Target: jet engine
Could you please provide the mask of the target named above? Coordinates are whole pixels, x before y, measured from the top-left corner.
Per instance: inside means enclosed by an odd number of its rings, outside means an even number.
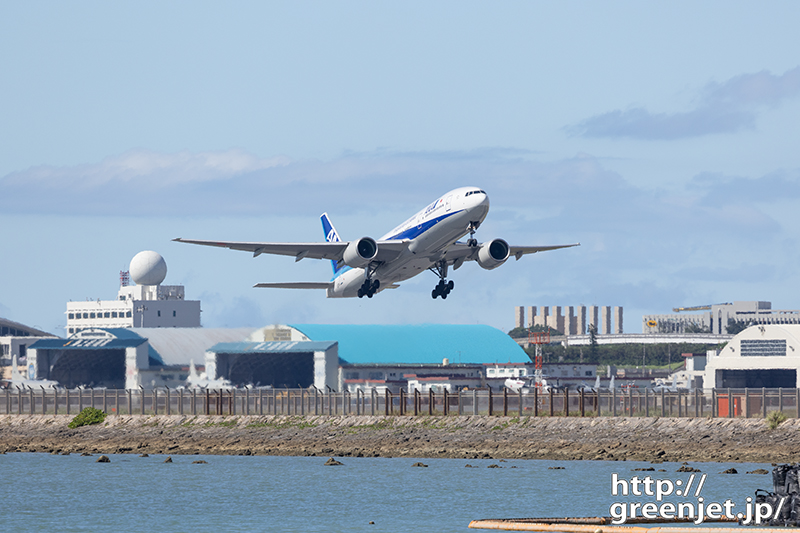
[[[509,258],[510,250],[509,245],[502,239],[494,239],[494,240],[481,244],[478,250],[477,262],[483,269],[491,270],[501,265]]]
[[[344,252],[342,262],[348,266],[354,268],[362,267],[366,265],[376,257],[378,249],[376,241],[369,237],[364,237],[350,242]]]

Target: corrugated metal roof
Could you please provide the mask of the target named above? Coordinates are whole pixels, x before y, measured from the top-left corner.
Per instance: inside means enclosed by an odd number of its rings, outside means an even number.
[[[296,324],[292,326],[314,341],[339,341],[339,359],[352,364],[383,363],[440,364],[445,357],[452,363],[531,362],[529,358],[519,345],[504,332],[486,325],[440,325],[434,324],[412,325],[352,325]]]
[[[198,364],[203,364],[206,351],[216,344],[223,342],[239,342],[248,338],[257,328],[232,328],[228,329],[216,328],[131,328],[127,330],[150,341],[150,345],[160,356],[166,365],[187,365],[192,361]]]
[[[121,349],[138,346],[147,341],[143,338],[130,338],[122,339],[102,338],[62,339],[59,338],[55,339],[45,339],[39,340],[31,345],[30,349],[110,349]]]
[[[0,317],[0,336],[8,336],[12,337],[23,336],[50,337],[55,337],[57,336],[40,330],[11,320]]]
[[[326,351],[337,343],[333,341],[317,342],[309,341],[272,341],[259,343],[249,342],[219,343],[210,348],[209,351],[217,353],[243,353],[247,352],[252,353],[304,353],[322,351]]]

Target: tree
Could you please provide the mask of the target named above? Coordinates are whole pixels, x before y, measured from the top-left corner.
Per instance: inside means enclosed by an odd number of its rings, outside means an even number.
[[[549,332],[551,336],[562,335],[562,333],[551,327],[547,327],[540,325],[536,325],[530,328],[517,327],[509,331],[508,335],[513,338],[524,338],[528,337],[530,333],[534,333]]]
[[[711,333],[709,328],[696,323],[690,323],[685,326],[684,331],[686,333]]]
[[[726,329],[727,333],[734,335],[739,333],[748,327],[752,325],[752,321],[742,320],[736,320],[732,318],[728,318],[728,323]]]
[[[590,337],[590,356],[591,360],[596,361],[598,353],[597,330],[597,326],[594,324],[589,324],[588,330]]]

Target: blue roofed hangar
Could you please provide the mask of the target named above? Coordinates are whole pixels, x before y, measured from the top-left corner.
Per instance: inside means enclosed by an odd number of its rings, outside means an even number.
[[[476,364],[500,362],[531,362],[522,348],[506,334],[495,328],[485,325],[445,325],[433,324],[411,325],[353,325],[297,324],[289,326],[311,341],[337,341],[339,345],[339,359],[350,364],[441,364],[445,358],[452,364]]]

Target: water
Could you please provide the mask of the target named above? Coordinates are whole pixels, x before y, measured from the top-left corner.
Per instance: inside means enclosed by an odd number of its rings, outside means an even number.
[[[690,474],[675,472],[680,465],[673,463],[567,461],[382,458],[340,458],[344,466],[322,466],[328,457],[214,456],[173,456],[173,464],[164,464],[165,456],[110,455],[111,463],[95,463],[97,457],[12,453],[0,456],[0,471],[4,475],[0,491],[0,523],[4,531],[104,532],[125,530],[202,532],[211,531],[348,532],[392,532],[415,531],[466,532],[471,519],[546,516],[609,516],[609,505],[616,501],[653,501],[646,497],[617,498],[611,495],[612,472],[623,478],[650,476],[686,482]],[[732,463],[690,463],[709,475],[701,493],[707,502],[731,499],[739,506],[759,488],[770,489],[772,476],[744,474],[745,470],[765,468],[771,472],[771,465]],[[634,468],[652,466],[667,472],[633,472]],[[740,471],[738,475],[719,474],[730,466]],[[410,466],[418,460],[430,466],[424,469]],[[209,464],[191,464],[200,458]],[[565,470],[549,470],[553,466],[563,466]],[[504,468],[486,468],[493,463]],[[467,463],[479,468],[464,468]]]

